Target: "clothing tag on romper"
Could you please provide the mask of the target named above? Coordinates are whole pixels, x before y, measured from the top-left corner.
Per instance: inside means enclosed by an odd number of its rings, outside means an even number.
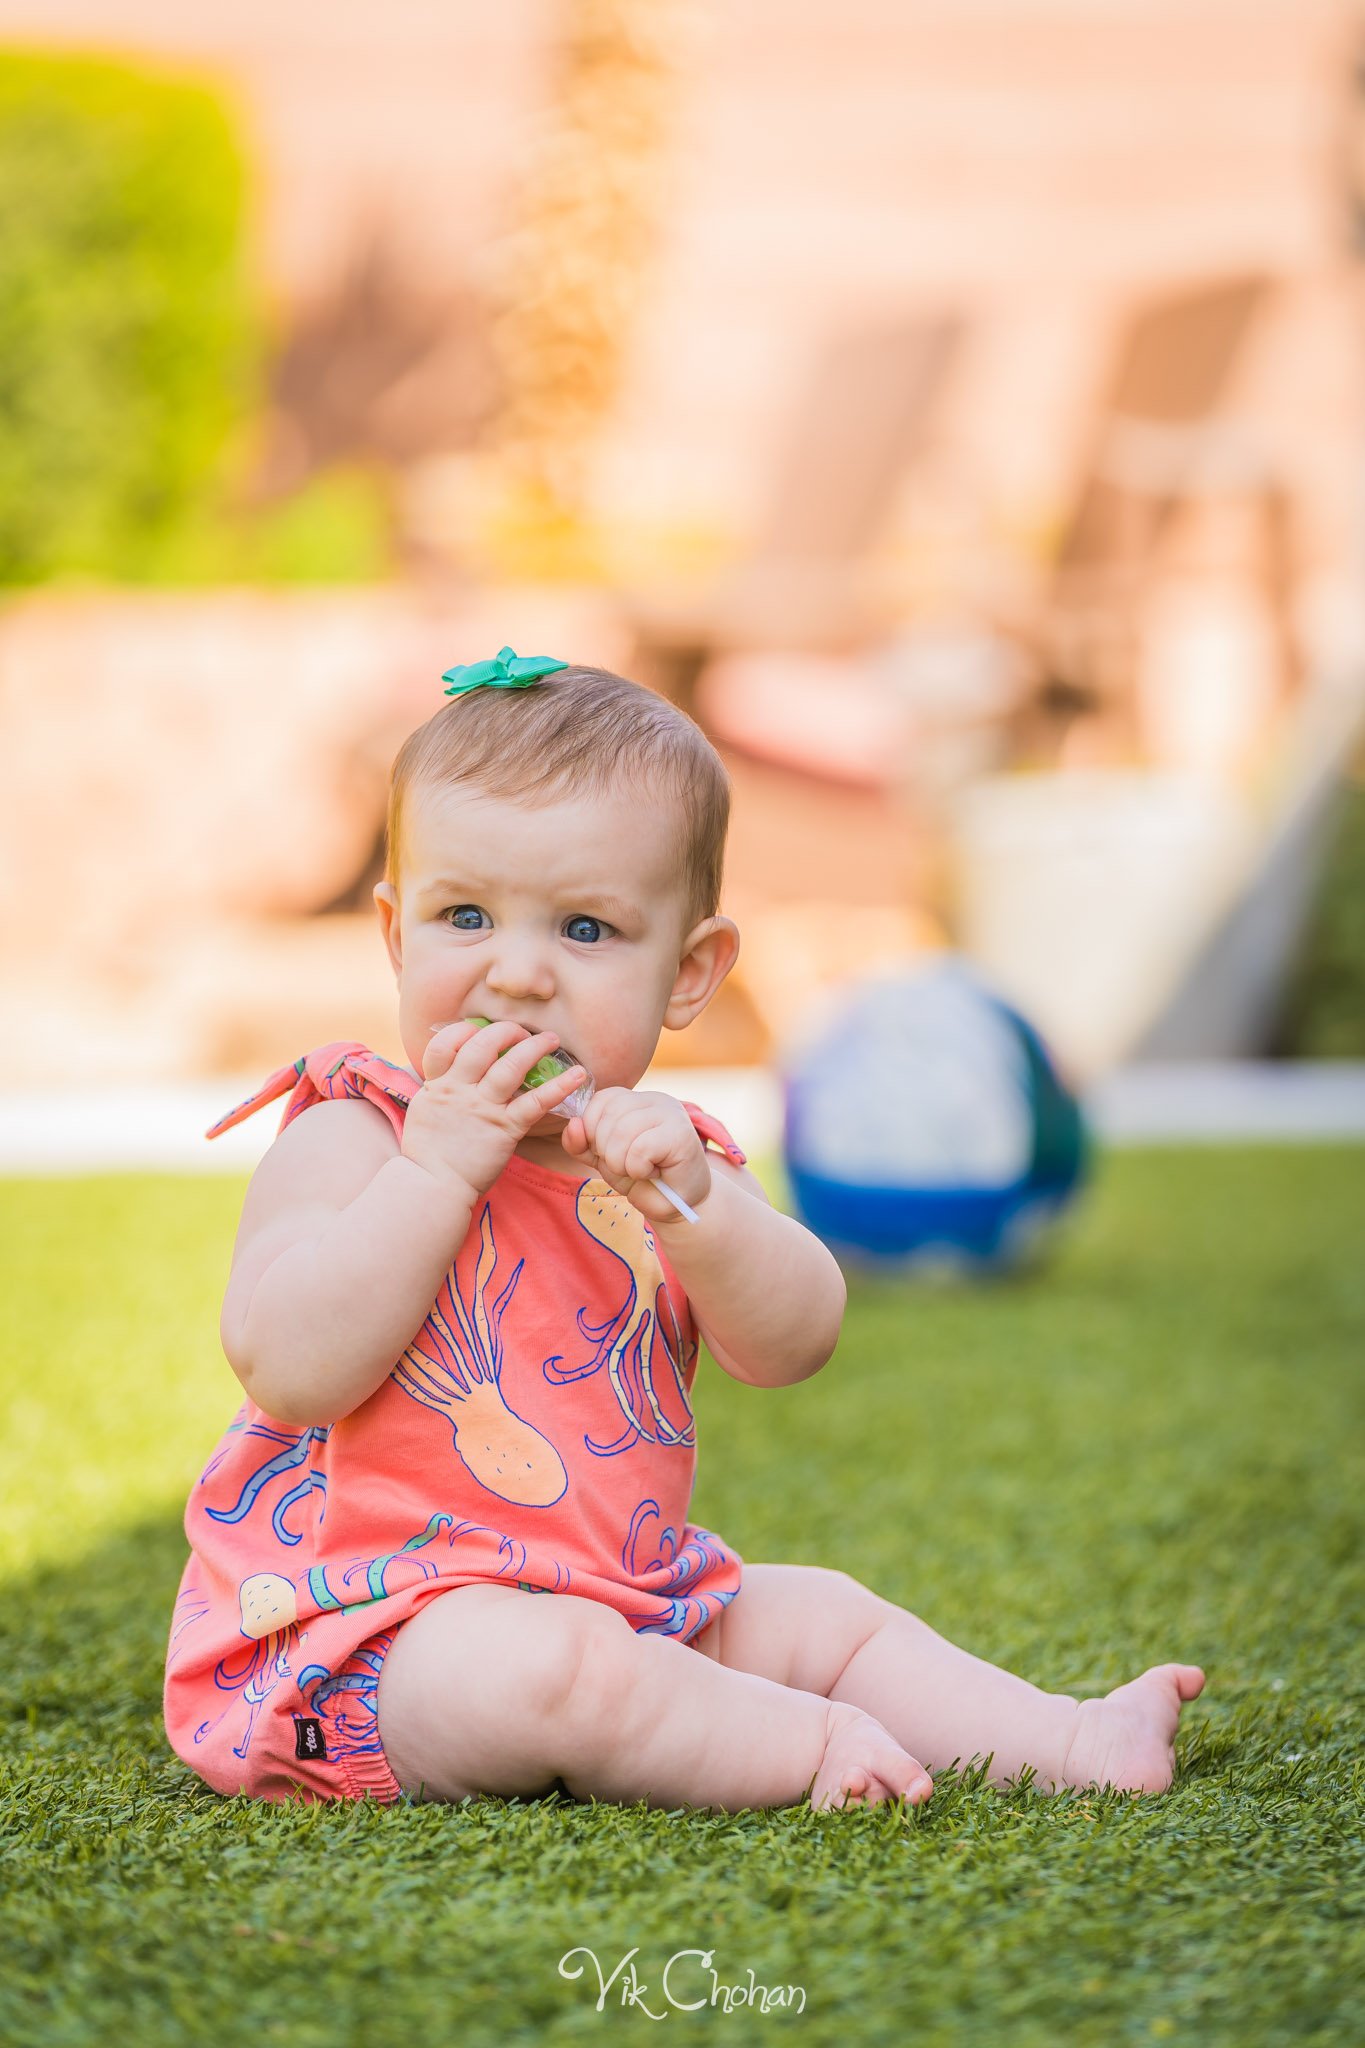
[[[300,1760],[326,1760],[326,1747],[320,1720],[310,1717],[294,1716],[296,1739],[296,1758]]]

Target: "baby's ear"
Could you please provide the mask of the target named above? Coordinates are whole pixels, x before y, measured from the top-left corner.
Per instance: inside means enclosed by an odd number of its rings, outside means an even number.
[[[684,940],[678,970],[663,1020],[665,1028],[681,1030],[701,1014],[733,967],[738,956],[740,941],[738,928],[730,918],[718,915],[703,920],[690,931]]]
[[[386,948],[396,977],[401,975],[401,923],[397,890],[391,882],[383,880],[374,887],[373,896]]]

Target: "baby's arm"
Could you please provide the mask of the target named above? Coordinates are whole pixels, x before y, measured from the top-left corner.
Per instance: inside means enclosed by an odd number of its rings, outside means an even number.
[[[286,1127],[258,1168],[246,1198],[221,1317],[223,1349],[248,1395],[272,1418],[294,1427],[337,1421],[366,1399],[383,1380],[421,1325],[469,1225],[473,1199],[404,1157],[383,1113],[360,1100],[320,1103]]]
[[[838,1263],[823,1244],[792,1218],[772,1208],[758,1180],[746,1170],[710,1156],[711,1189],[693,1227],[683,1219],[656,1221],[652,1226],[688,1296],[700,1333],[719,1364],[736,1379],[761,1387],[790,1384],[812,1376],[829,1360],[837,1342],[848,1293]]]
[[[827,1362],[835,1347],[847,1297],[843,1277],[833,1255],[803,1226],[772,1208],[758,1180],[747,1171],[704,1151],[684,1107],[670,1096],[616,1088],[601,1091],[565,1131],[564,1149],[594,1167],[645,1214],[689,1297],[700,1331],[722,1368],[749,1384],[775,1386],[809,1378]],[[650,1183],[661,1173],[698,1212],[695,1225],[680,1217]]]
[[[361,1404],[382,1383],[421,1325],[468,1231],[475,1204],[502,1170],[525,1131],[583,1080],[577,1067],[526,1093],[518,1092],[529,1068],[557,1044],[552,1034],[529,1035],[515,1023],[477,1027],[468,1022],[443,1030],[427,1048],[424,1084],[409,1107],[401,1147],[380,1110],[362,1101],[323,1102],[288,1124],[258,1169],[247,1195],[222,1314],[223,1349],[249,1396],[270,1416],[294,1427],[335,1422]]]

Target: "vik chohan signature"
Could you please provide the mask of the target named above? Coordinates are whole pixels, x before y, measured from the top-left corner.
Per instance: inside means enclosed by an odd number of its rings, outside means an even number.
[[[709,2006],[728,2012],[742,2007],[765,2013],[781,2010],[805,2011],[806,1997],[804,1986],[794,1985],[765,1986],[757,1983],[752,1968],[746,1970],[747,1983],[723,1984],[713,1966],[715,1950],[682,1949],[670,1956],[663,1968],[659,1993],[653,1993],[649,1982],[640,1980],[635,1964],[639,1946],[629,1949],[607,1977],[593,1949],[581,1945],[563,1954],[558,1964],[559,1974],[567,1979],[595,1978],[597,1988],[596,2011],[604,2011],[609,1993],[616,1991],[620,2005],[636,2007],[653,2019],[667,2018],[667,2009],[691,2012]],[[663,2002],[663,2009],[655,2010],[646,1997]]]

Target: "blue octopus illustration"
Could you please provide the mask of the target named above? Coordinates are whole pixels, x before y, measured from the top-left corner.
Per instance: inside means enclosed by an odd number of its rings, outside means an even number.
[[[378,1726],[377,1694],[383,1659],[394,1639],[392,1630],[378,1634],[346,1661],[359,1664],[362,1669],[333,1675],[321,1664],[306,1665],[298,1677],[299,1690],[310,1712],[322,1721],[326,1754],[329,1759],[379,1752],[382,1747]]]
[[[634,1509],[621,1553],[623,1567],[632,1579],[661,1572],[667,1574],[656,1590],[659,1597],[668,1599],[668,1608],[661,1616],[650,1609],[627,1615],[638,1633],[657,1633],[690,1639],[735,1597],[733,1590],[714,1590],[689,1598],[686,1591],[706,1574],[728,1561],[725,1547],[713,1533],[697,1526],[679,1549],[677,1532],[672,1526],[660,1527],[662,1516],[658,1501],[644,1498]]]
[[[620,1307],[599,1325],[581,1307],[576,1318],[580,1332],[594,1350],[586,1363],[569,1368],[558,1354],[543,1361],[543,1373],[553,1385],[578,1381],[605,1368],[626,1427],[612,1442],[602,1443],[585,1434],[585,1447],[599,1457],[615,1456],[640,1442],[688,1447],[695,1444],[695,1426],[685,1375],[696,1356],[696,1344],[686,1344],[663,1278],[651,1234],[641,1213],[600,1179],[581,1184],[575,1209],[579,1225],[625,1269],[626,1287]],[[662,1351],[682,1413],[676,1423],[665,1414],[653,1382],[656,1352]]]
[[[326,1501],[326,1476],[309,1465],[314,1446],[325,1443],[330,1433],[330,1425],[295,1431],[283,1430],[268,1422],[258,1421],[244,1424],[239,1421],[230,1426],[229,1434],[237,1433],[283,1447],[248,1476],[233,1507],[221,1509],[206,1506],[205,1513],[214,1521],[225,1524],[241,1523],[251,1512],[261,1494],[278,1479],[304,1465],[310,1466],[302,1478],[278,1499],[271,1513],[271,1527],[279,1541],[288,1546],[298,1545],[302,1533],[289,1527],[285,1519],[288,1510],[316,1490]],[[225,1442],[202,1475],[201,1484],[213,1475],[230,1447]]]

